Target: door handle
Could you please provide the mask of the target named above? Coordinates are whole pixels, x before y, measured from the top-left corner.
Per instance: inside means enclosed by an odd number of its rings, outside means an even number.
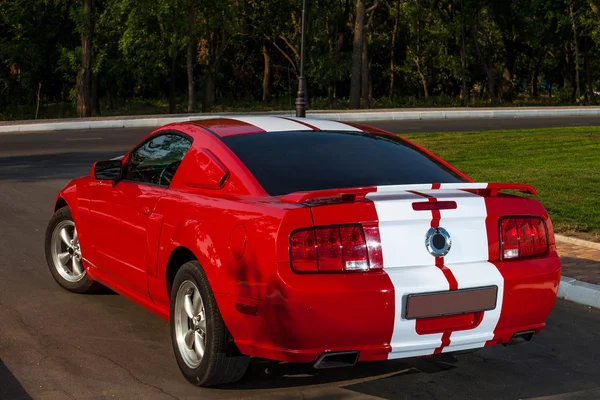
[[[151,211],[149,207],[141,207],[140,209],[140,213],[144,215],[150,215]]]

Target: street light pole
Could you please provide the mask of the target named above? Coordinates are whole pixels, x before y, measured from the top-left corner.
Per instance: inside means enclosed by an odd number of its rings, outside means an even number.
[[[300,74],[298,84],[298,89],[296,101],[296,117],[300,117],[302,118],[306,117],[306,109],[307,105],[306,96],[306,80],[304,74],[305,43],[305,36],[306,14],[306,0],[303,0],[302,16],[301,31],[301,45],[300,68]]]

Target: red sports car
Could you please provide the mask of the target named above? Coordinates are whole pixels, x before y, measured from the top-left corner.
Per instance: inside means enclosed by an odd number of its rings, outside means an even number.
[[[542,329],[555,303],[561,271],[551,221],[542,204],[525,196],[501,193],[506,190],[536,194],[528,185],[475,183],[463,173],[421,147],[388,132],[366,126],[321,120],[268,117],[250,117],[201,120],[164,126],[152,132],[122,158],[94,163],[90,175],[72,181],[58,195],[46,236],[46,255],[51,274],[64,289],[79,293],[91,292],[101,283],[170,321],[174,353],[183,375],[193,384],[209,386],[233,382],[243,377],[251,357],[299,363],[314,363],[315,368],[346,366],[359,362],[432,355],[528,341]]]

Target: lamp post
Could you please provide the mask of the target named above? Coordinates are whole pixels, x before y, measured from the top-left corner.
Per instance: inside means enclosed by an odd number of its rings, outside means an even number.
[[[300,74],[298,82],[298,89],[296,101],[296,117],[306,117],[306,109],[307,105],[306,96],[306,79],[304,75],[305,42],[306,9],[306,0],[303,0],[302,16],[301,29],[301,44],[300,67]]]

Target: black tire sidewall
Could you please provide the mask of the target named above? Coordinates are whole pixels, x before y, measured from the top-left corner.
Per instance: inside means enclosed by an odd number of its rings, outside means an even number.
[[[177,273],[173,283],[171,294],[170,324],[171,326],[171,338],[176,359],[182,373],[188,381],[196,385],[203,385],[208,380],[211,373],[211,364],[213,364],[218,352],[216,344],[216,335],[220,334],[224,327],[212,291],[208,285],[208,281],[205,274],[200,265],[197,261],[192,261],[183,265]],[[178,290],[182,283],[187,280],[194,282],[200,292],[205,310],[207,329],[205,354],[200,364],[197,368],[192,369],[183,361],[176,338],[174,321],[176,297]]]
[[[45,254],[48,267],[54,279],[62,288],[75,293],[86,293],[93,289],[94,285],[94,282],[88,278],[87,273],[79,282],[70,282],[64,279],[57,271],[53,260],[51,247],[52,245],[52,236],[57,225],[61,222],[67,220],[74,221],[70,210],[68,207],[64,207],[55,212],[55,213],[48,224],[45,236]]]

